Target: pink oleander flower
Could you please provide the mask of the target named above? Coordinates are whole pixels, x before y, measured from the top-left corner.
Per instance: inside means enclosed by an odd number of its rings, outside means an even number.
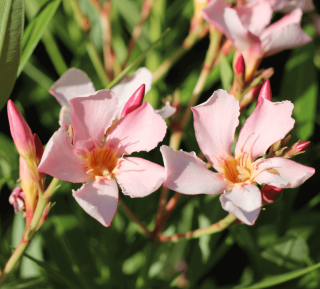
[[[67,125],[71,124],[70,113],[71,106],[69,101],[75,97],[87,96],[94,93],[95,89],[93,84],[87,75],[82,71],[75,68],[71,68],[62,75],[53,85],[49,91],[57,100],[62,107],[60,113],[59,124],[62,126],[65,122]],[[143,84],[145,84],[145,91],[146,93],[150,91],[152,82],[152,73],[146,68],[139,68],[133,75],[124,77],[119,83],[112,88],[112,90],[117,98],[119,108],[116,120],[120,120],[122,111],[127,102],[134,92]],[[164,118],[167,118],[175,114],[176,108],[170,106],[169,102],[161,109],[155,111]]]
[[[71,112],[71,122],[73,130],[73,137],[70,137],[63,127],[53,134],[46,147],[38,170],[61,180],[76,183],[85,183],[79,190],[73,191],[73,195],[78,203],[86,212],[105,226],[109,226],[116,212],[118,200],[118,183],[124,194],[133,197],[145,197],[159,188],[163,184],[165,172],[163,167],[138,157],[123,157],[134,152],[152,150],[164,138],[166,131],[166,125],[163,119],[156,114],[149,103],[145,102],[138,108],[128,114],[120,120],[110,129],[114,120],[119,114],[118,100],[111,90],[102,90],[85,97],[75,97],[70,100]]]
[[[250,79],[252,75],[259,65],[263,57],[269,56],[277,53],[283,50],[305,45],[312,40],[300,27],[302,13],[301,9],[296,9],[278,21],[269,26],[273,12],[271,5],[268,1],[254,1],[240,7],[236,7],[232,8],[226,4],[225,0],[212,0],[202,12],[205,19],[213,25],[231,41],[236,49],[238,54],[241,53],[244,58],[246,66],[246,80]]]
[[[230,152],[231,146],[234,141],[234,135],[239,122],[239,103],[237,99],[223,90],[218,90],[204,103],[192,108],[194,119],[194,125],[196,137],[201,150],[217,173],[211,171],[206,167],[206,163],[199,159],[194,152],[175,151],[169,147],[161,146],[166,172],[166,178],[164,186],[183,194],[221,194],[220,199],[223,209],[231,213],[244,223],[250,225],[254,224],[260,212],[262,204],[261,192],[255,184],[267,184],[279,188],[294,188],[300,185],[313,175],[315,170],[284,158],[278,157],[266,159],[260,157],[265,154],[269,147],[279,140],[284,138],[294,125],[294,121],[291,117],[293,105],[290,101],[274,102],[262,98],[253,112],[242,127],[235,147],[234,156]]]
[[[14,211],[16,215],[19,211],[25,211],[25,195],[21,187],[16,187],[12,192],[9,198],[9,203],[14,207]]]

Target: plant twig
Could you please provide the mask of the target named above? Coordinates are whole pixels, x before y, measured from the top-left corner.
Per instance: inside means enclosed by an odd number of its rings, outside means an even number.
[[[148,18],[149,18],[152,7],[155,1],[156,0],[144,0],[143,2],[142,9],[140,15],[139,20],[136,26],[134,27],[130,41],[128,45],[128,51],[125,59],[122,65],[122,70],[126,67],[129,60],[134,47],[142,32],[143,26]]]
[[[162,235],[158,237],[158,241],[161,242],[177,242],[181,240],[185,240],[198,238],[204,235],[208,235],[220,232],[224,230],[234,223],[233,222],[236,220],[236,217],[230,213],[225,217],[225,218],[210,226],[205,228],[194,230],[196,231],[190,231],[186,233],[180,234],[175,234],[171,236]]]
[[[123,200],[120,197],[119,200],[120,207],[127,216],[127,217],[135,222],[146,234],[147,235],[151,238],[152,238],[152,234],[142,222],[137,218],[125,204]]]

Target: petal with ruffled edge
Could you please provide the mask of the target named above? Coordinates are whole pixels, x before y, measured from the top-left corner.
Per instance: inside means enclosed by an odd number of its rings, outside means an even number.
[[[109,227],[115,215],[117,208],[119,195],[116,180],[112,179],[108,181],[92,182],[83,185],[78,191],[72,190],[73,195],[78,204],[83,208],[85,212],[98,221],[104,226]]]
[[[117,100],[112,91],[108,90],[101,90],[87,97],[79,97],[71,99],[71,119],[74,135],[73,141],[74,145],[77,149],[90,150],[96,146],[100,146],[101,141],[107,130],[111,125],[116,115],[118,107]]]
[[[171,106],[169,101],[167,101],[164,107],[158,110],[155,110],[156,113],[160,115],[163,119],[166,119],[170,117],[174,114],[175,114],[176,110],[176,108]]]
[[[125,105],[129,99],[138,88],[143,84],[145,84],[145,94],[146,94],[150,91],[152,83],[152,74],[147,68],[143,67],[139,69],[131,76],[126,76],[116,85],[111,89],[115,94],[115,95],[118,99],[119,106],[119,110],[117,115],[117,119],[119,120],[121,116],[122,111]]]
[[[232,214],[245,224],[250,225],[254,225],[255,222],[260,212],[262,203],[261,193],[258,187],[254,185],[249,185],[242,187],[234,187],[231,192],[226,192],[220,196],[220,201],[223,209]]]
[[[212,0],[202,11],[201,10],[203,18],[215,27],[222,33],[226,35],[226,37],[230,39],[230,35],[227,25],[226,27],[225,19],[223,16],[224,11],[228,6],[225,1],[216,0]]]
[[[116,179],[124,194],[129,196],[133,198],[140,197],[144,197],[150,194],[155,191],[163,184],[165,177],[165,171],[164,167],[154,163],[141,158],[133,157],[128,157],[121,160],[119,171],[115,175]]]
[[[259,163],[258,171],[263,171],[256,176],[254,180],[260,184],[264,183],[273,186],[280,188],[295,188],[301,185],[315,173],[315,169],[310,167],[305,166],[288,159],[277,157],[264,160]]]
[[[148,102],[144,102],[141,106],[124,117],[115,125],[108,135],[105,142],[112,148],[119,148],[118,153],[119,157],[124,154],[128,155],[133,152],[144,151],[149,151],[155,148],[161,140],[162,141],[165,135],[167,127],[164,120],[157,114]]]
[[[176,151],[169,147],[163,145],[160,149],[162,154],[166,171],[166,178],[164,186],[177,192],[190,195],[203,194],[220,194],[227,188],[227,184],[222,180],[218,174],[211,171],[206,168],[206,164],[196,156],[195,152],[189,153],[179,150],[181,151]]]
[[[239,102],[235,98],[235,97],[229,94],[224,90],[216,90],[213,94],[206,102],[197,106],[192,108],[194,119],[194,125],[196,138],[201,150],[205,156],[215,168],[218,172],[220,170],[219,165],[221,158],[225,158],[227,153],[229,156],[231,146],[234,141],[234,136],[237,125],[238,126],[239,122],[238,118],[240,113],[239,110]]]
[[[72,139],[64,129],[65,128],[61,128],[55,132],[47,144],[42,157],[40,164],[38,168],[39,171],[50,175],[60,180],[69,182],[78,183],[86,182],[90,180],[89,174],[86,174],[87,169],[87,165],[86,161],[81,158],[76,152],[75,148],[71,144]]]
[[[82,71],[75,68],[71,68],[64,73],[53,85],[49,91],[57,100],[62,106],[66,105],[70,106],[70,100],[75,97],[86,94],[96,92],[93,84],[87,75]]]
[[[279,140],[284,138],[289,131],[293,128],[295,120],[291,116],[293,108],[293,104],[289,101],[277,102],[275,103],[263,98],[257,105],[254,111],[249,117],[243,125],[239,135],[235,150],[235,156],[242,152],[252,153],[252,160],[264,154],[270,146]]]
[[[272,17],[273,11],[270,4],[266,1],[254,1],[249,4],[234,8],[237,12],[243,26],[258,37],[268,24],[269,25]]]
[[[266,56],[272,55],[286,49],[289,49],[304,45],[312,41],[312,38],[305,33],[301,28],[300,24],[302,15],[302,11],[300,9],[296,9],[289,14],[284,16],[283,18],[271,25],[262,33],[261,38],[263,51]]]

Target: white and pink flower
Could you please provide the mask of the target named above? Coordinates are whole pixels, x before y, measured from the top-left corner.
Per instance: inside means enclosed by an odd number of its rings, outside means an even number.
[[[166,172],[165,186],[177,192],[190,195],[197,194],[221,194],[220,199],[223,209],[231,213],[246,224],[250,225],[254,224],[260,212],[262,204],[261,192],[255,183],[266,184],[280,188],[294,188],[300,185],[313,175],[315,171],[313,168],[307,167],[288,159],[277,157],[267,159],[261,158],[272,144],[279,140],[284,138],[294,125],[294,121],[291,117],[293,105],[290,101],[272,102],[262,96],[254,111],[246,121],[240,132],[233,156],[230,152],[234,139],[235,131],[239,123],[239,103],[237,99],[223,90],[218,90],[204,103],[192,108],[196,138],[202,152],[218,173],[213,172],[206,167],[206,163],[199,159],[194,152],[175,151],[169,147],[161,146]]]
[[[69,101],[75,97],[85,97],[96,92],[93,84],[87,75],[82,71],[75,68],[71,68],[62,75],[53,85],[49,91],[57,100],[62,107],[60,113],[59,124],[62,126],[65,122],[67,125],[71,124],[70,113],[71,106]],[[152,83],[152,73],[146,68],[139,68],[133,75],[124,77],[119,83],[112,88],[118,101],[119,110],[115,120],[121,119],[121,113],[128,100],[132,95],[141,85],[145,84],[145,94],[150,91]],[[168,101],[162,109],[155,111],[164,118],[167,118],[171,116],[176,112],[176,108],[172,107]]]
[[[120,114],[118,100],[113,92],[109,90],[102,90],[87,96],[75,97],[70,100],[71,114],[70,118],[73,130],[73,137],[70,137],[63,127],[53,134],[46,147],[38,170],[61,180],[76,183],[85,183],[79,190],[73,191],[73,195],[78,203],[86,212],[105,226],[109,226],[116,212],[118,200],[118,183],[124,194],[133,197],[145,197],[159,188],[164,181],[165,171],[163,167],[141,158],[123,156],[140,151],[149,151],[155,148],[164,137],[166,132],[166,125],[164,121],[154,110],[149,103],[145,102],[139,107],[122,118],[113,126],[114,121]]]
[[[246,79],[248,80],[259,65],[262,58],[268,56],[275,54],[283,50],[305,45],[313,39],[301,29],[300,25],[302,14],[302,9],[296,9],[278,21],[270,25],[273,9],[270,2],[265,0],[257,1],[253,1],[243,6],[231,8],[224,0],[212,0],[202,12],[204,18],[213,25],[232,42],[238,53],[242,54],[244,58],[246,66]]]

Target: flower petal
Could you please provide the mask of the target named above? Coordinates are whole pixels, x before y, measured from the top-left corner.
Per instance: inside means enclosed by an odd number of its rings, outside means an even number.
[[[277,157],[273,157],[260,162],[258,169],[262,171],[254,180],[260,184],[266,184],[280,188],[295,188],[301,185],[315,173],[315,169],[310,167],[305,166],[288,159]],[[268,169],[275,169],[269,172]]]
[[[107,130],[111,125],[114,119],[118,109],[117,100],[112,91],[108,90],[101,90],[87,97],[79,97],[71,99],[71,120],[74,134],[73,143],[77,149],[88,150],[90,151],[95,146],[100,146],[101,141]]]
[[[230,149],[234,139],[235,130],[239,123],[238,116],[239,118],[239,102],[234,97],[223,90],[216,90],[213,94],[206,102],[197,106],[192,108],[194,119],[194,125],[196,137],[201,150],[205,156],[215,168],[215,169],[219,171],[219,159],[224,158],[226,154],[230,154]]]
[[[113,219],[117,209],[119,195],[116,181],[113,178],[109,181],[101,181],[98,183],[93,181],[89,183],[85,184],[77,191],[73,190],[72,191],[74,197],[78,203],[85,211],[87,213],[98,221],[104,226],[108,227]]]
[[[76,183],[88,182],[91,179],[87,173],[86,175],[87,167],[86,161],[81,158],[76,152],[75,148],[71,144],[72,139],[64,129],[65,128],[59,128],[53,135],[46,146],[40,164],[38,168],[39,171],[50,175],[56,178],[61,180]]]
[[[176,151],[169,147],[163,145],[160,149],[161,153],[162,153],[166,171],[166,178],[164,186],[177,192],[190,195],[203,194],[221,194],[227,187],[226,183],[220,178],[218,174],[211,171],[206,168],[206,164],[196,156],[195,152],[189,153],[179,150],[181,151]]]
[[[115,94],[115,95],[118,99],[119,106],[119,110],[117,116],[118,121],[121,117],[121,113],[125,105],[134,92],[143,84],[145,84],[145,94],[146,94],[150,91],[152,83],[152,74],[147,68],[143,67],[139,69],[131,76],[126,76],[116,85],[111,89]]]
[[[166,119],[170,117],[174,114],[175,114],[175,113],[177,109],[176,108],[171,106],[169,101],[167,101],[164,107],[158,110],[155,110],[156,113],[160,115],[163,119]]]
[[[284,13],[288,13],[295,9],[296,8],[301,8],[305,13],[307,12],[311,12],[316,9],[315,8],[315,7],[312,0],[278,0],[276,1],[274,0],[272,1],[276,3],[273,6],[274,11],[278,11]]]
[[[268,27],[264,31],[261,36],[262,45],[265,56],[272,55],[286,49],[288,49],[304,45],[312,41],[312,38],[305,33],[301,28],[300,24],[302,15],[302,11],[300,9],[296,9],[290,13],[291,14],[286,15],[281,19]]]
[[[119,148],[118,154],[121,155],[125,154],[129,155],[133,152],[142,151],[149,151],[155,148],[164,137],[166,132],[166,125],[164,120],[158,115],[157,115],[152,107],[148,102],[144,102],[141,106],[123,118],[115,125],[106,138],[106,142],[110,147]]]
[[[86,94],[96,92],[93,84],[86,74],[82,71],[75,68],[71,68],[64,73],[53,85],[49,91],[57,100],[62,106],[66,105],[70,106],[70,100],[75,97]]]
[[[150,194],[155,191],[163,184],[165,177],[165,171],[164,167],[149,161],[145,160],[141,158],[133,157],[128,157],[121,160],[120,169],[119,167],[120,172],[115,174],[119,185],[122,189],[122,192],[126,195],[128,195],[133,198],[136,197],[144,197]]]
[[[239,219],[239,220],[248,225],[254,225],[255,222],[260,212],[262,203],[261,193],[258,187],[252,184],[247,186],[241,187],[234,187],[231,192],[227,192],[221,195],[220,198],[221,204],[223,209],[229,212]]]
[[[251,151],[252,155],[252,160],[264,154],[270,146],[279,140],[284,138],[289,131],[293,128],[295,120],[291,116],[293,108],[293,104],[289,101],[277,102],[272,102],[263,98],[257,105],[254,111],[246,121],[241,129],[235,149],[235,157],[238,153]]]

